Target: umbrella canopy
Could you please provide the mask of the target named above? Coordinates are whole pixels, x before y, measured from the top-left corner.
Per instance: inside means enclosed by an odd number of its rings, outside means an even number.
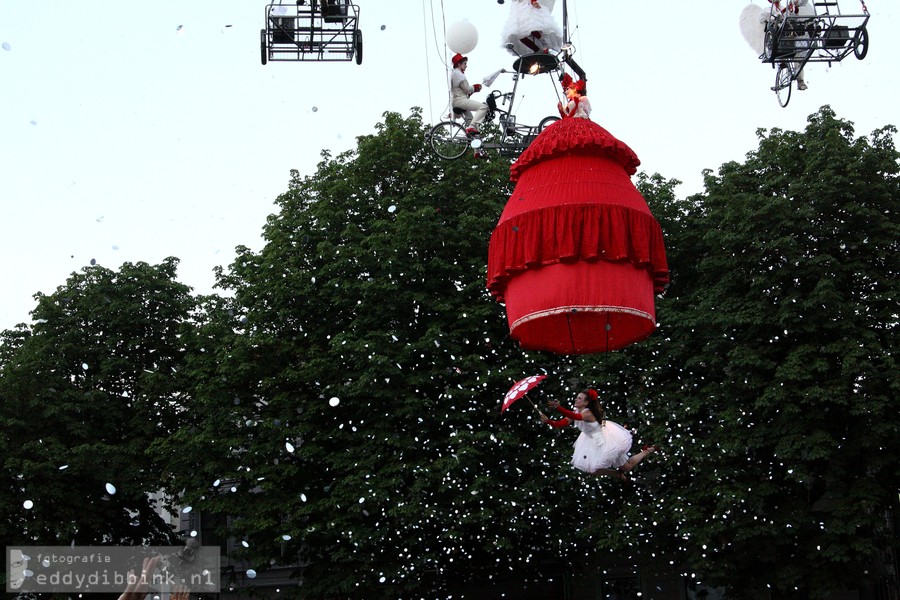
[[[532,375],[515,383],[506,394],[501,409],[501,413],[511,406],[514,402],[523,397],[532,389],[538,386],[540,382],[547,378],[545,375]]]

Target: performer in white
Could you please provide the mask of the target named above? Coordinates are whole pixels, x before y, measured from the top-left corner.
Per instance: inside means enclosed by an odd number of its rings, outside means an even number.
[[[457,53],[452,59],[453,69],[451,76],[451,97],[452,107],[465,111],[465,117],[468,124],[467,133],[477,135],[488,111],[488,104],[469,99],[471,95],[480,91],[482,86],[480,84],[470,85],[465,75],[468,62],[467,58]]]
[[[771,19],[776,21],[788,16],[812,18],[816,15],[814,5],[807,0],[789,0],[782,7],[782,0],[768,0],[773,5],[769,11],[755,4],[749,4],[742,11],[739,22],[741,33],[753,50],[759,55],[763,54],[764,48],[765,24]],[[810,39],[809,34],[798,27],[791,29],[797,56],[809,50]],[[805,69],[801,69],[796,78],[798,90],[806,90],[808,87],[805,81]],[[779,48],[783,51],[785,44],[780,41]],[[798,63],[794,60],[795,68]]]
[[[561,28],[552,15],[555,0],[511,0],[509,17],[504,27],[502,38],[503,45],[514,55],[519,56],[542,52],[559,51],[563,43],[563,36]]]
[[[584,80],[575,81],[567,74],[563,77],[562,86],[568,100],[567,104],[558,103],[558,109],[561,117],[566,118],[572,117],[590,119],[591,107],[590,102],[586,94],[586,84]]]

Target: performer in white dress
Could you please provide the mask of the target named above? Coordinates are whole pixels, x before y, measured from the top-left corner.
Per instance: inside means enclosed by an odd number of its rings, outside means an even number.
[[[590,119],[591,106],[586,94],[586,85],[585,80],[573,81],[567,73],[563,79],[562,85],[568,101],[565,106],[558,102],[558,109],[561,117],[566,118],[572,117]]]
[[[657,450],[656,446],[644,446],[642,450],[633,456],[629,456],[632,444],[632,435],[626,428],[605,418],[604,410],[599,404],[596,390],[586,389],[578,394],[575,400],[575,411],[568,410],[555,401],[548,402],[548,406],[563,414],[564,419],[552,420],[542,413],[541,421],[554,427],[561,428],[573,423],[582,431],[574,444],[572,466],[588,474],[614,476],[628,483],[628,473],[647,456]]]
[[[502,33],[502,43],[513,55],[520,56],[542,52],[559,51],[563,43],[563,34],[561,28],[552,15],[555,0],[511,0],[509,16]]]

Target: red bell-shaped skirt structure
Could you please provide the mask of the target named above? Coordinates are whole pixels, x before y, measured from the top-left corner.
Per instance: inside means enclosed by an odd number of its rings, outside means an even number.
[[[668,283],[668,270],[661,228],[630,179],[640,163],[633,150],[588,119],[566,118],[546,128],[511,168],[511,178],[517,184],[490,239],[487,288],[498,301],[505,302],[511,335],[524,349],[548,351],[563,354],[585,354],[619,349],[649,336],[656,327],[654,297]]]

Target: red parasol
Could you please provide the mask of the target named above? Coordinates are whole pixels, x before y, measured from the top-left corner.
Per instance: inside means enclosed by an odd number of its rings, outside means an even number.
[[[515,402],[522,397],[527,397],[527,393],[538,385],[542,381],[546,379],[546,375],[532,375],[515,383],[506,394],[501,409],[501,414]],[[539,413],[541,412],[529,397],[529,401]]]

